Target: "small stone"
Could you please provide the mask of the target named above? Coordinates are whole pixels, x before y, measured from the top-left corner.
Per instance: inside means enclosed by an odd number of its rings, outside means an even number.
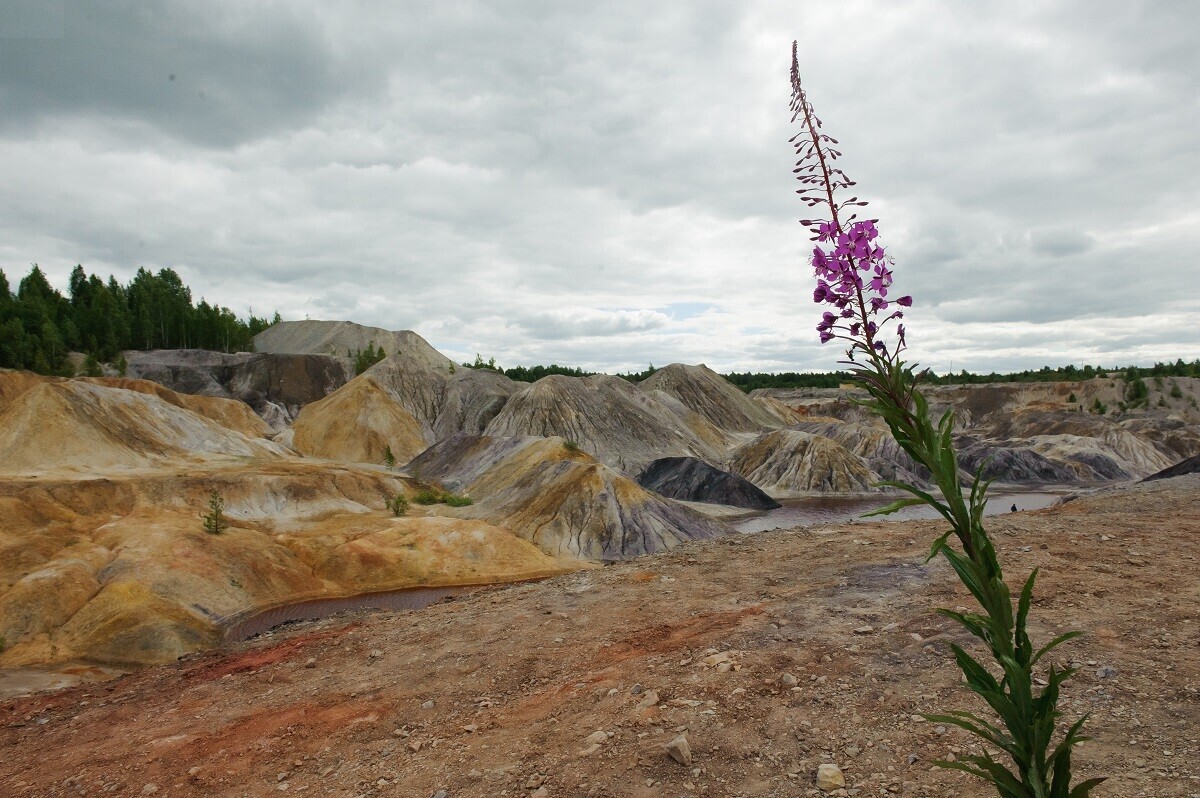
[[[862,635],[874,633],[874,627],[869,625],[865,625],[854,629],[854,633]]]
[[[548,789],[544,785],[530,794],[530,798],[549,798],[549,793]]]
[[[435,706],[435,702],[432,700],[427,700],[421,704],[421,710],[432,710]]]
[[[576,756],[583,757],[588,757],[597,752],[601,749],[601,745],[597,743],[593,743],[578,751]]]
[[[290,789],[290,783],[286,781],[277,784],[276,790],[281,791],[286,791]]]
[[[316,657],[310,657],[305,661],[304,666],[306,668],[314,668],[316,665]]]
[[[156,794],[159,790],[158,785],[151,783],[146,783],[142,789],[141,793],[144,795],[149,795]]]
[[[797,685],[798,681],[797,677],[789,673],[785,673],[780,676],[780,683],[787,687],[793,687]]]
[[[719,663],[715,667],[715,672],[720,673],[726,673],[733,669],[734,665],[731,661],[724,661]]]
[[[652,690],[646,692],[641,701],[637,704],[636,709],[639,710],[644,710],[656,705],[659,703],[659,697],[656,691]]]
[[[685,734],[681,734],[665,746],[666,753],[679,764],[687,766],[691,764],[692,760],[692,755],[688,741]]]
[[[441,789],[433,794],[432,798],[448,798],[449,794],[447,790]]]
[[[845,750],[845,754],[850,758],[856,757],[860,754],[861,750],[857,745],[850,745]]]
[[[837,764],[825,763],[818,766],[816,781],[816,787],[822,791],[831,792],[845,787],[845,778]]]
[[[468,733],[472,733],[476,732],[479,728],[477,724],[472,723],[462,726],[462,730]]]
[[[1113,666],[1106,665],[1097,669],[1095,673],[1098,678],[1109,679],[1116,677],[1117,671]]]
[[[602,744],[607,742],[608,738],[607,733],[601,730],[597,730],[584,739],[586,744]]]
[[[730,661],[733,658],[731,652],[726,651],[707,656],[703,659],[703,663],[708,666],[713,667],[721,663]]]
[[[906,760],[908,765],[912,765],[919,761],[920,757],[915,753],[910,753]]]
[[[641,694],[644,690],[643,686],[639,683],[637,683],[632,686],[630,690],[631,694],[636,695]]]
[[[409,742],[407,747],[414,753],[419,752],[423,746],[423,741],[419,740],[413,740]]]
[[[193,777],[200,773],[201,769],[199,766],[194,766],[188,769],[188,775]]]
[[[373,659],[379,658],[383,656],[383,651],[379,649],[373,649],[369,651],[369,657]]]

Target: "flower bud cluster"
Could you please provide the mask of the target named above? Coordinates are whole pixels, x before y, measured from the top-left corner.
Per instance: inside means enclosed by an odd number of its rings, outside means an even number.
[[[873,220],[854,221],[843,230],[833,222],[819,222],[811,263],[818,283],[813,295],[814,303],[834,305],[838,312],[826,311],[817,327],[822,344],[839,337],[886,354],[887,346],[876,337],[881,328],[889,322],[903,318],[903,311],[895,310],[880,321],[878,316],[894,303],[886,298],[893,279],[891,268],[892,262],[878,241],[878,231]],[[903,296],[893,301],[896,305],[907,307],[912,305],[911,297]],[[896,350],[904,348],[904,327],[901,323],[898,327],[899,345]]]

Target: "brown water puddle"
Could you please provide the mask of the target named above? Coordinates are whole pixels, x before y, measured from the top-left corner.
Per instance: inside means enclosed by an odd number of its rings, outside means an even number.
[[[378,611],[419,610],[449,598],[482,589],[482,586],[455,586],[451,587],[421,587],[336,598],[316,599],[298,602],[264,610],[250,615],[232,624],[225,632],[225,640],[230,642],[246,640],[284,624],[298,621],[317,620],[344,612],[371,610]]]

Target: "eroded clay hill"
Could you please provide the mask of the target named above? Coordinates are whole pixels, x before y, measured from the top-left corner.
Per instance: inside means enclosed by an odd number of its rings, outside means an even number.
[[[486,433],[493,436],[556,436],[575,443],[601,461],[630,474],[636,474],[650,461],[667,456],[695,456],[710,462],[718,459],[732,439],[697,413],[682,417],[656,398],[621,378],[604,375],[582,378],[555,375],[544,378],[514,395],[487,428]]]
[[[290,436],[298,449],[320,457],[307,457],[268,438],[272,431],[246,404],[228,399],[178,394],[145,380],[40,378],[23,372],[0,371],[0,620],[0,668],[86,661],[113,664],[159,663],[218,644],[224,627],[254,609],[306,599],[413,587],[495,583],[529,579],[589,567],[588,560],[613,560],[671,548],[681,541],[725,534],[729,528],[648,491],[559,439],[529,438],[483,451],[446,447],[430,456],[425,476],[388,471],[381,463],[389,446],[399,463],[423,449],[439,419],[475,406],[446,389],[420,420],[406,409],[415,405],[379,380],[400,381],[402,356],[307,407]],[[418,493],[438,493],[443,475],[452,487],[461,483],[478,501],[469,508],[417,505]],[[222,499],[224,526],[217,535],[204,530],[212,496]],[[496,384],[492,377],[448,374],[442,386]],[[410,501],[406,513],[398,517],[388,507],[398,495]]]
[[[438,444],[408,465],[407,470],[479,499],[474,505],[459,511],[461,516],[478,518],[508,529],[553,554],[603,561],[614,561],[669,550],[683,541],[716,538],[732,531],[726,526],[644,488],[562,438],[473,436],[460,433]]]
[[[235,399],[247,404],[276,431],[282,431],[293,421],[301,408],[328,395],[347,381],[347,370],[342,360],[325,355],[310,354],[224,353],[201,350],[124,351],[127,364],[127,376],[156,382],[174,392]]]
[[[0,607],[1,667],[85,660],[108,663],[156,663],[217,644],[228,621],[257,608],[302,599],[417,586],[491,583],[534,578],[587,566],[580,560],[544,552],[511,531],[477,519],[440,517],[441,508],[413,507],[401,518],[386,509],[396,495],[412,498],[426,487],[386,469],[306,460],[265,437],[271,430],[243,403],[218,398],[180,395],[148,381],[113,379],[57,379],[0,370]],[[206,533],[202,518],[214,494],[222,499],[225,527],[217,534]]]

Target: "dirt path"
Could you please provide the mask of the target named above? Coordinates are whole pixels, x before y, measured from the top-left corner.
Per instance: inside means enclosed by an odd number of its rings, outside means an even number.
[[[325,620],[102,684],[0,704],[0,795],[262,796],[298,793],[346,796],[812,796],[818,764],[837,763],[852,795],[989,796],[974,780],[931,768],[930,760],[977,750],[965,734],[922,721],[916,713],[980,706],[960,684],[945,642],[965,637],[932,610],[968,603],[944,564],[921,562],[939,527],[933,522],[853,524],[686,545],[668,554],[480,595],[411,613]],[[1077,773],[1110,775],[1103,796],[1200,796],[1200,521],[1194,515],[1200,477],[1192,476],[1074,501],[1056,509],[1000,516],[990,524],[1011,580],[1042,567],[1032,621],[1035,642],[1072,627],[1089,633],[1060,650],[1059,661],[1081,666],[1061,705],[1069,718],[1090,711],[1093,741],[1079,748]],[[664,748],[681,733],[687,737],[692,762],[679,765]]]

